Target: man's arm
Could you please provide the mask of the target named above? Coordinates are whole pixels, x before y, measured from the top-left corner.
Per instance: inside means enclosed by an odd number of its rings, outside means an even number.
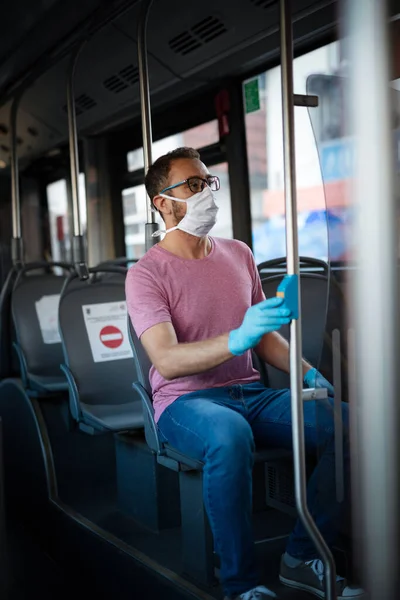
[[[153,364],[159,373],[168,380],[204,372],[216,367],[234,357],[243,354],[258,344],[264,334],[277,330],[284,324],[289,323],[290,313],[286,308],[281,308],[282,300],[278,298],[271,298],[251,307],[247,310],[242,323],[238,328],[211,339],[189,343],[178,343],[177,337],[171,321],[161,322],[144,331],[141,337],[141,341]]]
[[[217,337],[202,341],[189,343],[178,343],[173,325],[169,322],[164,322],[156,325],[145,331],[141,337],[141,341],[152,363],[162,377],[168,380],[200,373],[216,367],[234,357],[228,348],[229,333],[223,334]]]
[[[263,336],[262,340],[255,349],[258,356],[265,362],[276,368],[288,373],[290,372],[290,361],[289,344],[278,332],[272,332]],[[313,366],[303,359],[302,363],[303,377]]]

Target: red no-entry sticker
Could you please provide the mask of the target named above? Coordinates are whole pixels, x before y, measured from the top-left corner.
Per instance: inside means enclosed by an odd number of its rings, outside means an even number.
[[[114,326],[110,325],[102,328],[100,332],[100,340],[106,347],[114,349],[119,347],[123,342],[124,337],[120,329]]]

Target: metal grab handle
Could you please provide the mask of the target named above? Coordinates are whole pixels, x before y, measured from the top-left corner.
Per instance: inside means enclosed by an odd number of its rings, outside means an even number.
[[[74,79],[76,64],[81,51],[86,42],[83,42],[71,58],[68,76],[67,87],[67,98],[68,128],[70,159],[71,181],[72,206],[73,232],[73,258],[77,272],[82,280],[88,279],[89,276],[86,261],[81,219],[79,197],[79,165],[78,142],[74,90]]]
[[[11,182],[12,204],[12,260],[14,265],[23,263],[23,243],[22,238],[21,215],[20,190],[19,183],[19,171],[17,147],[17,114],[22,94],[20,92],[14,99],[11,108],[10,120],[11,138]]]
[[[96,267],[109,266],[126,266],[129,264],[133,264],[135,263],[139,260],[135,258],[120,257],[118,257],[114,259],[108,259],[99,263]]]
[[[145,175],[152,163],[152,129],[151,116],[150,93],[147,53],[147,24],[150,10],[153,0],[144,0],[142,3],[138,23],[137,39],[140,94],[143,145],[144,167]],[[147,222],[145,226],[145,243],[146,251],[157,242],[152,234],[158,229],[150,198],[146,195],[146,206]]]
[[[4,461],[3,457],[4,451],[4,446],[3,425],[1,417],[0,420],[0,593],[2,598],[7,598],[9,580],[8,571],[9,563],[8,554],[6,512],[5,497],[4,482],[5,484],[4,469]]]
[[[291,321],[290,328],[290,374],[292,425],[296,505],[300,519],[321,557],[325,568],[325,574],[326,596],[327,600],[336,600],[336,572],[334,560],[332,555],[310,514],[307,506],[306,491],[306,473],[304,427],[302,388],[302,348],[299,267],[295,159],[294,114],[293,75],[293,43],[290,0],[280,0],[282,87],[283,132],[284,150],[284,177],[286,224],[287,274],[296,276],[298,289],[298,318]]]
[[[59,267],[65,271],[73,271],[74,267],[70,264],[62,262],[58,262],[36,261],[38,262],[29,263],[25,265],[18,270],[16,279],[13,286],[13,290],[17,289],[24,275],[28,272],[36,270],[47,270],[51,269],[55,267]]]
[[[74,79],[76,64],[82,48],[82,44],[71,58],[68,75],[67,86],[67,102],[68,124],[69,148],[70,160],[71,182],[72,206],[73,228],[73,236],[82,236],[79,197],[79,167],[78,142],[76,116],[74,93]]]

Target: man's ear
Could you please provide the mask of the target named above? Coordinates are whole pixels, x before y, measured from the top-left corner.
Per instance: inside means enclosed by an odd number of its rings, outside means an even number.
[[[153,198],[153,203],[157,210],[162,214],[171,214],[172,212],[171,206],[171,202],[162,196],[158,195]]]

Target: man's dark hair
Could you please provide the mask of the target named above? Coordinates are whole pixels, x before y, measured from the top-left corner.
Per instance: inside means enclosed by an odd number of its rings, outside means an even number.
[[[179,159],[200,159],[200,155],[197,150],[189,147],[180,147],[158,158],[150,167],[145,178],[145,182],[146,190],[150,198],[152,203],[155,196],[157,196],[168,184],[168,180],[172,162]]]

